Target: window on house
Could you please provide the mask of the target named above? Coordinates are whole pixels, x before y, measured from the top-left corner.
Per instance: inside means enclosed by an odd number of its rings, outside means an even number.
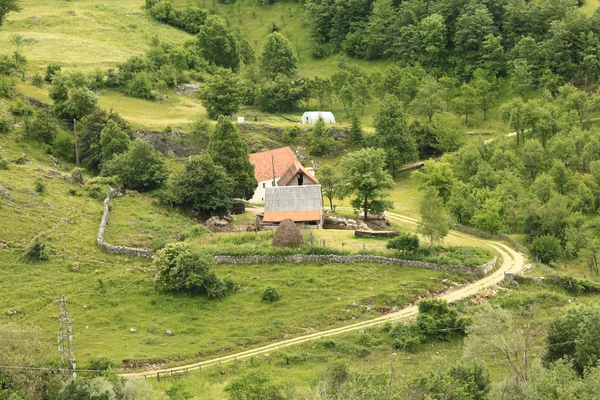
[[[266,183],[263,183],[263,188],[266,188]]]

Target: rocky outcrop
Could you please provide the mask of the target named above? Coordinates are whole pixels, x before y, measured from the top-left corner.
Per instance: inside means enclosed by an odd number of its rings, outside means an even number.
[[[167,156],[169,152],[173,152],[178,157],[186,157],[198,153],[199,149],[194,148],[191,144],[187,142],[188,134],[184,132],[179,131],[168,134],[163,134],[162,132],[146,131],[138,131],[136,135],[149,143],[158,151],[164,155]]]
[[[115,246],[105,242],[104,239],[109,217],[110,198],[123,196],[120,192],[111,188],[108,196],[104,202],[104,209],[103,214],[97,236],[97,245],[103,248],[107,253],[134,256],[148,258],[154,258],[154,254],[150,250],[133,248],[122,246]]]
[[[179,84],[177,87],[177,94],[180,95],[184,94],[187,95],[192,96],[196,94],[196,93],[199,89],[199,85],[194,83],[188,83],[186,84]]]
[[[458,265],[446,265],[419,261],[403,260],[379,256],[365,255],[351,255],[347,256],[339,255],[292,255],[290,256],[276,256],[272,257],[266,256],[215,256],[214,260],[216,264],[231,264],[235,265],[252,264],[297,263],[313,263],[317,262],[338,264],[353,263],[373,263],[389,265],[399,265],[425,269],[449,271],[469,275],[485,275],[495,267],[497,262],[497,257],[485,264],[475,267],[470,267]]]

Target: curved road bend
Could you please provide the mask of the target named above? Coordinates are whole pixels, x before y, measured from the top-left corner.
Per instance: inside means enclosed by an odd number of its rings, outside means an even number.
[[[383,323],[397,321],[411,317],[416,316],[418,312],[418,306],[411,306],[396,312],[365,321],[341,327],[305,335],[233,354],[199,362],[167,369],[158,369],[132,373],[126,373],[119,375],[126,378],[152,377],[159,373],[166,373],[186,370],[191,371],[232,361],[265,354],[287,347],[319,339],[377,326]],[[505,272],[517,273],[522,269],[525,263],[524,256],[502,243],[475,238],[454,232],[450,235],[485,243],[497,251],[503,261],[502,265],[491,274],[473,283],[453,291],[444,294],[437,297],[452,303],[469,297],[476,294],[483,289],[496,285],[504,279]],[[388,217],[407,223],[417,225],[418,221],[412,218],[388,212]]]

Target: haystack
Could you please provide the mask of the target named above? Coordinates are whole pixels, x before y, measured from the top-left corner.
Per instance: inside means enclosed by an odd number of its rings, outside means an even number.
[[[273,245],[276,247],[298,247],[303,245],[304,241],[300,230],[291,219],[288,218],[282,221],[276,230],[273,239]]]

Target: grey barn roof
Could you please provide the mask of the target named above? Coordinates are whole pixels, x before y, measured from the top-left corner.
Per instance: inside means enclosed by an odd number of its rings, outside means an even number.
[[[306,186],[295,186],[273,187],[266,188],[265,201],[265,212],[285,212],[322,210],[322,198],[321,185],[308,185]]]

